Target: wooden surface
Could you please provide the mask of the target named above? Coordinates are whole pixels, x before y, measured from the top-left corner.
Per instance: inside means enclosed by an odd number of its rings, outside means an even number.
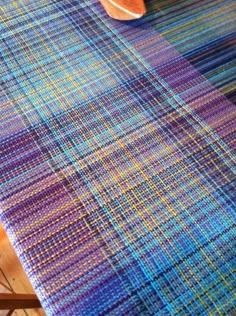
[[[0,223],[0,293],[6,292],[5,293],[10,292],[4,288],[2,284],[6,285],[9,289],[14,291],[15,293],[26,294],[34,294],[33,289],[26,275],[12,246],[9,241],[5,232],[3,228]],[[25,310],[15,310],[12,315],[15,316],[45,316],[43,309],[29,309]],[[0,310],[0,316],[8,314],[5,312]]]
[[[0,293],[0,310],[9,310],[33,308],[41,308],[41,305],[36,295],[34,294],[27,294],[7,293]]]

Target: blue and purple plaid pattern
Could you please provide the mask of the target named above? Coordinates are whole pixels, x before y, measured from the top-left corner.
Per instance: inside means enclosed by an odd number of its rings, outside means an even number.
[[[0,56],[1,60],[0,111],[0,175],[1,219],[28,275],[48,315],[119,315],[233,315],[235,303],[235,188],[235,70],[234,66],[235,50],[235,1],[163,1],[147,1],[148,14],[142,19],[130,22],[119,22],[107,17],[99,2],[94,0],[39,0],[2,1],[1,5]]]

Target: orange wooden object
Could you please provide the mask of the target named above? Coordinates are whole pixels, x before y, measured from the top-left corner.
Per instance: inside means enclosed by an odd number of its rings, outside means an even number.
[[[100,1],[108,14],[110,16],[115,19],[122,20],[131,20],[141,18],[146,12],[145,3],[144,5],[144,0],[100,0]]]

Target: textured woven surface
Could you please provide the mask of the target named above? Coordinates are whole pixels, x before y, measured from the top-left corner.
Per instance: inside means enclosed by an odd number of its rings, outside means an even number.
[[[1,156],[1,219],[48,315],[232,315],[234,310],[235,266],[235,207],[234,203],[235,163],[235,108],[233,103],[235,97],[234,72],[234,1],[147,1],[148,16],[138,21],[125,23],[112,20],[106,16],[99,3],[94,0],[62,1],[1,0],[1,96],[0,134]]]

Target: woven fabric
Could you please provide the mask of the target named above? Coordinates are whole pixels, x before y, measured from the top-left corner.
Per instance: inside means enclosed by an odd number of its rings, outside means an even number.
[[[134,22],[119,22],[108,17],[98,1],[92,0],[19,0],[1,0],[1,56],[0,134],[1,156],[1,219],[48,316],[49,315],[232,315],[234,310],[236,278],[233,272],[235,265],[235,118],[234,45],[235,39],[235,1],[188,0],[180,1],[147,1],[147,16]]]

